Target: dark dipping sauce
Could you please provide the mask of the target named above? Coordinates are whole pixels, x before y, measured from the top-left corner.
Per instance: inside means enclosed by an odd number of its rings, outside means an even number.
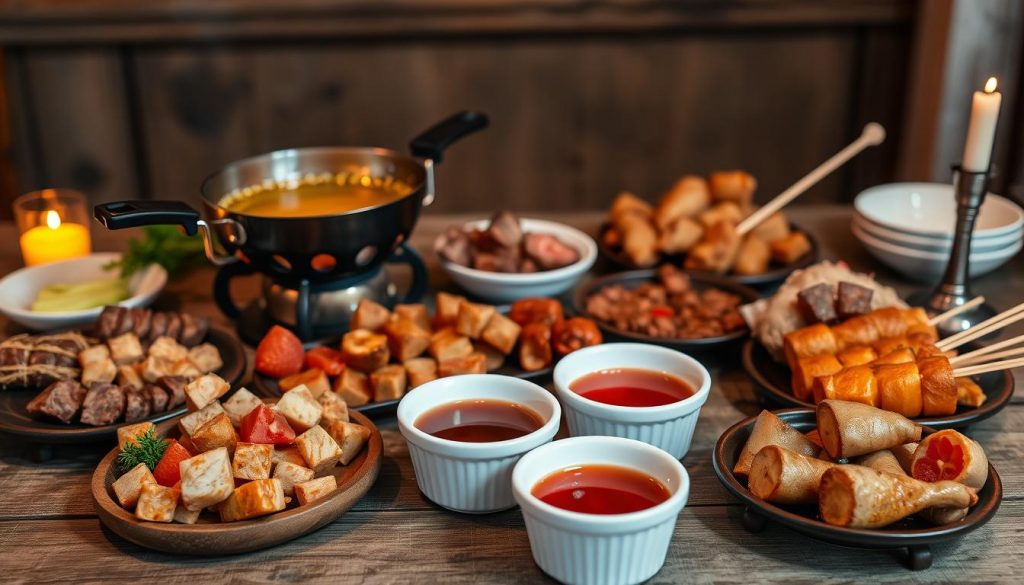
[[[570,467],[553,473],[540,480],[532,489],[532,494],[546,503],[559,508],[579,513],[606,515],[636,512],[653,507],[669,499],[671,493],[659,480],[640,471],[620,466],[595,464]]]
[[[573,381],[570,385],[571,390],[588,399],[606,404],[630,407],[648,407],[661,406],[681,401],[692,396],[695,392],[692,386],[674,375],[652,370],[628,368],[616,368],[596,371],[585,375]]]
[[[452,441],[481,443],[503,441],[521,437],[540,429],[545,422],[539,414],[524,406],[508,401],[489,399],[470,399],[450,402],[433,408],[420,415],[413,424],[416,428],[433,436]]]

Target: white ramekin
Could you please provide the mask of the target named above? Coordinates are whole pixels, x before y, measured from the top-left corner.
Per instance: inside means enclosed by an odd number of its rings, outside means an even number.
[[[612,437],[577,437],[557,441],[538,448],[522,457],[515,467],[512,477],[513,492],[523,514],[534,560],[545,573],[564,583],[587,585],[614,585],[640,583],[655,575],[663,565],[678,516],[688,500],[689,486],[688,474],[678,460],[661,450],[635,440]],[[634,469],[655,477],[665,485],[672,494],[668,500],[648,509],[632,513],[612,515],[595,515],[569,511],[547,504],[532,494],[532,487],[551,473],[573,466],[586,464],[616,465]]]
[[[582,349],[567,355],[554,368],[553,379],[556,390],[565,408],[565,414],[571,436],[603,435],[635,439],[662,449],[678,459],[684,457],[689,449],[700,411],[710,392],[711,379],[707,370],[695,359],[678,351],[658,346],[633,343],[610,343]],[[628,407],[605,404],[588,399],[569,389],[572,382],[589,373],[614,368],[630,368],[654,370],[674,375],[689,383],[695,390],[694,395],[676,403],[652,407]]]
[[[397,417],[400,431],[407,442],[418,486],[427,498],[441,506],[454,511],[468,513],[488,513],[513,508],[515,504],[511,489],[511,476],[514,465],[523,454],[552,440],[560,426],[561,410],[558,402],[550,392],[531,382],[507,376],[482,374],[456,376],[435,380],[418,387],[404,396],[398,406]],[[458,442],[435,437],[415,427],[416,419],[431,408],[459,400],[488,399],[511,401],[529,408],[541,416],[545,423],[541,428],[525,436],[510,440],[486,443]]]

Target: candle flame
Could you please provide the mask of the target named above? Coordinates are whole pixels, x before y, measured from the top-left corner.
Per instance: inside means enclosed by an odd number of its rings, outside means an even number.
[[[990,94],[994,92],[997,88],[997,81],[996,77],[990,77],[987,81],[984,87],[984,92]]]
[[[59,228],[61,224],[61,220],[59,214],[53,210],[48,210],[45,215],[45,219],[47,226],[51,229],[55,229]]]

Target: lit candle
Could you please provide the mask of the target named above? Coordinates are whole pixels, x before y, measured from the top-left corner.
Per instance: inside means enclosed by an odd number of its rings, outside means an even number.
[[[89,255],[91,251],[91,243],[89,230],[86,226],[74,223],[62,223],[59,213],[54,210],[47,210],[44,214],[46,224],[28,229],[20,236],[20,245],[25,263],[29,266]]]
[[[964,171],[975,172],[987,172],[991,158],[1002,95],[996,91],[997,81],[995,77],[990,77],[986,83],[983,92],[976,91],[973,95],[972,109],[962,161],[962,167]]]

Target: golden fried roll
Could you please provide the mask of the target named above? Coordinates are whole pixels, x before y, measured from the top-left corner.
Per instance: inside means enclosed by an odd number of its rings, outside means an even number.
[[[885,449],[852,459],[851,463],[864,466],[882,472],[902,476],[908,475],[898,453],[907,451],[906,445],[891,449]],[[936,526],[957,522],[963,519],[969,511],[967,507],[934,507],[921,510],[917,515]],[[911,443],[912,447],[917,448],[917,443]],[[910,458],[914,452],[911,448]],[[908,460],[908,469],[910,464]]]
[[[752,202],[757,186],[757,180],[749,173],[739,170],[719,171],[711,173],[708,178],[708,183],[711,195],[716,202],[729,201],[738,203],[742,207],[746,207]]]
[[[820,323],[789,332],[784,336],[783,347],[787,362],[792,366],[798,359],[823,355],[835,355],[839,350],[837,342],[831,328],[824,324]]]
[[[770,250],[768,244],[764,241],[752,234],[744,239],[740,247],[732,270],[739,275],[755,275],[762,274],[767,271],[770,261]]]
[[[905,310],[895,307],[884,307],[870,311],[864,316],[871,321],[878,333],[880,338],[892,338],[904,336],[908,328],[908,324],[904,315]]]
[[[872,368],[866,365],[862,365],[843,369],[834,375],[819,377],[812,383],[812,391],[815,404],[828,400],[839,400],[859,403],[871,406],[877,405],[878,399],[878,385]]]
[[[977,407],[982,405],[987,399],[981,387],[970,378],[966,377],[956,378],[957,394],[957,403],[963,405]]]
[[[796,231],[791,233],[785,237],[771,242],[770,247],[773,260],[780,264],[791,264],[800,258],[805,254],[811,251],[812,247],[810,242],[804,233]]]
[[[829,376],[842,370],[844,365],[833,355],[827,354],[825,355],[799,359],[792,371],[792,390],[795,397],[800,400],[806,401],[812,399],[813,383],[816,378],[823,376]]]
[[[909,348],[905,347],[882,355],[875,360],[871,365],[876,366],[891,364],[898,364],[911,362],[915,362],[916,360],[914,352]]]
[[[873,321],[865,315],[860,315],[849,319],[832,327],[832,331],[835,337],[838,350],[856,346],[872,346],[880,337],[878,331],[875,327]]]
[[[653,265],[657,261],[658,249],[658,232],[647,217],[636,214],[626,214],[616,219],[616,226],[622,235],[622,250],[633,264],[640,267]]]
[[[875,368],[875,377],[878,389],[878,399],[877,406],[885,410],[901,414],[907,417],[915,417],[920,415],[922,411],[922,398],[921,375],[915,362],[882,365]]]
[[[751,230],[750,234],[759,238],[764,241],[769,243],[782,240],[790,235],[790,229],[788,220],[782,211],[778,211],[770,216],[757,226]]]
[[[701,239],[704,233],[704,227],[698,222],[691,218],[683,217],[678,219],[660,233],[659,246],[662,251],[668,254],[675,254],[684,252],[688,250]]]
[[[832,462],[806,456],[776,445],[769,445],[762,448],[755,456],[751,465],[748,480],[748,488],[754,496],[766,501],[784,504],[809,504],[817,502],[819,485],[821,477],[827,470],[838,464]]]
[[[836,356],[841,364],[846,367],[868,364],[878,358],[878,354],[869,346],[853,346],[841,350]]]
[[[898,336],[894,337],[883,337],[877,340],[873,345],[873,347],[878,355],[879,356],[884,356],[900,349],[906,348],[910,348],[911,344],[909,340],[906,336]]]
[[[614,222],[616,218],[629,213],[635,213],[644,216],[650,216],[653,212],[651,205],[630,192],[624,191],[618,194],[612,203],[609,214],[609,218]]]
[[[662,197],[654,211],[654,221],[659,228],[664,229],[681,217],[691,217],[704,210],[710,205],[711,197],[707,183],[701,176],[687,175],[676,181]]]
[[[914,307],[904,310],[904,318],[907,324],[907,330],[906,334],[909,338],[912,334],[921,334],[928,342],[933,343],[939,339],[938,333],[935,327],[929,323],[929,317],[923,308],[919,307]]]
[[[733,224],[726,222],[720,222],[706,229],[702,240],[690,248],[685,259],[684,269],[722,273],[727,272],[733,265],[740,248],[740,237]]]
[[[926,338],[923,334],[915,333],[907,337],[911,344],[910,345],[918,359],[935,356],[946,356],[955,355],[954,350],[948,354],[935,346],[933,340]]]
[[[808,440],[805,436],[774,414],[765,409],[758,416],[748,439],[738,458],[733,470],[735,474],[744,476],[748,474],[755,455],[763,448],[768,445],[778,445],[800,454],[812,457],[816,456],[820,449]]]
[[[922,430],[920,426],[902,415],[859,403],[836,400],[826,400],[817,405],[816,412],[817,426],[824,448],[833,459],[847,458],[865,454],[882,449],[888,449],[921,439]]]
[[[920,381],[923,405],[921,413],[925,416],[938,416],[956,413],[958,392],[952,366],[946,356],[933,356],[917,360],[917,365],[920,372]]]
[[[737,224],[742,220],[745,214],[742,208],[736,202],[721,202],[698,214],[697,219],[706,229],[718,223],[725,222]]]

